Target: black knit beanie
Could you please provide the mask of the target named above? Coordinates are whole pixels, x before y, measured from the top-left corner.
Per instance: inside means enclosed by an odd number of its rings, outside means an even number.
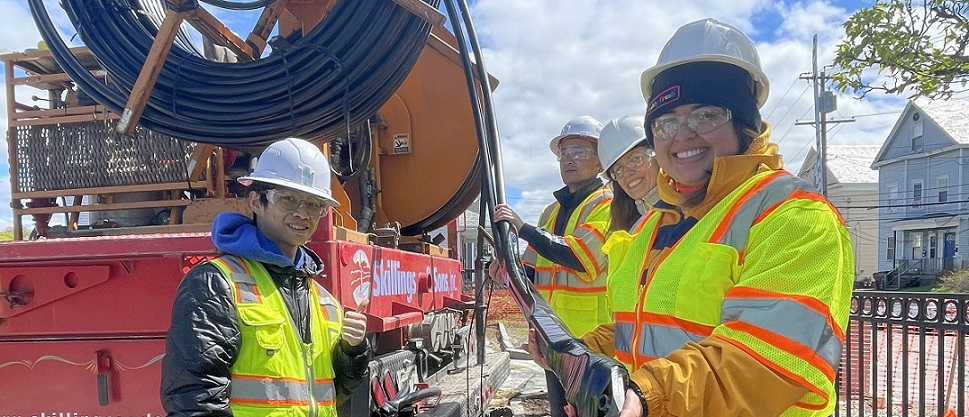
[[[689,63],[673,67],[662,72],[654,79],[651,89],[652,95],[648,103],[644,124],[649,145],[653,147],[653,136],[651,126],[654,119],[671,111],[680,105],[691,104],[722,106],[730,110],[735,123],[756,131],[760,130],[761,118],[756,102],[753,81],[748,72],[737,66],[720,62],[701,61]],[[749,144],[743,142],[742,151]]]

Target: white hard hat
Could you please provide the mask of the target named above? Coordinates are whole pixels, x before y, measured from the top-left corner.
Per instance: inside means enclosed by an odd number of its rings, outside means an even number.
[[[599,121],[589,116],[578,116],[569,121],[563,128],[560,134],[551,140],[549,146],[550,150],[557,156],[560,154],[559,143],[563,138],[575,136],[589,139],[594,143],[598,143],[600,132],[603,126]]]
[[[643,118],[640,116],[634,116],[630,115],[614,119],[610,121],[602,128],[599,140],[598,152],[604,176],[608,176],[608,172],[611,168],[622,156],[641,143],[646,139],[646,133],[643,124]]]
[[[340,205],[332,196],[331,187],[331,173],[328,160],[318,147],[307,141],[296,138],[288,138],[283,140],[275,142],[265,149],[258,159],[254,171],[249,175],[237,179],[242,184],[248,186],[254,181],[275,185],[303,192],[323,198],[331,207]]]
[[[661,52],[656,64],[641,74],[641,87],[644,98],[649,102],[653,93],[651,87],[654,80],[661,72],[675,66],[693,62],[720,62],[734,65],[743,69],[750,75],[755,84],[756,108],[762,107],[768,98],[769,90],[769,82],[761,67],[760,58],[751,40],[742,32],[734,26],[711,19],[705,19],[686,24],[679,28],[666,44]]]

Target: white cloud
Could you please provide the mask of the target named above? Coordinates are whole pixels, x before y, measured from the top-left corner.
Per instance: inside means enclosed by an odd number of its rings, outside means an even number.
[[[819,34],[819,62],[823,65],[831,61],[836,44],[843,36],[841,24],[851,12],[828,2],[775,3],[768,1],[711,2],[703,1],[647,2],[612,0],[574,0],[567,9],[552,1],[479,0],[471,13],[484,46],[487,69],[502,81],[495,93],[507,186],[523,189],[521,200],[510,201],[526,220],[535,221],[542,207],[552,200],[551,192],[562,186],[554,158],[547,148],[548,141],[571,117],[586,113],[603,121],[626,114],[643,114],[644,102],[639,89],[639,74],[654,63],[662,47],[680,25],[709,16],[736,26],[758,40],[757,47],[771,83],[771,95],[762,112],[773,125],[773,141],[779,141],[788,169],[796,171],[814,140],[813,126],[794,126],[795,121],[813,121],[812,89],[798,98],[809,84],[797,76],[811,70],[811,37]],[[831,130],[830,143],[882,143],[897,115],[891,114],[879,117],[870,116]],[[829,115],[829,119],[843,119],[854,115],[880,113],[904,107],[904,99],[871,97],[861,101],[839,96],[839,111]],[[776,25],[763,26],[765,19]]]
[[[562,186],[556,163],[546,144],[570,118],[586,113],[603,121],[628,114],[642,114],[645,106],[639,88],[639,74],[653,63],[666,41],[681,24],[710,16],[737,26],[756,39],[765,70],[771,81],[771,97],[761,111],[774,126],[774,142],[779,141],[788,169],[796,171],[815,139],[812,126],[794,126],[795,121],[813,121],[811,90],[801,94],[809,84],[797,76],[811,70],[811,36],[818,33],[820,63],[830,62],[838,41],[843,37],[841,24],[851,12],[831,1],[777,2],[766,0],[649,2],[630,0],[570,0],[568,8],[553,0],[477,0],[472,6],[472,16],[483,45],[487,69],[500,79],[495,105],[501,134],[506,186],[522,190],[520,199],[510,201],[526,220],[535,221],[542,207],[551,201],[551,192]],[[0,48],[19,50],[35,46],[40,37],[23,0],[0,0]],[[832,126],[829,142],[840,144],[881,144],[895,120],[896,114],[859,117],[855,123]],[[860,101],[844,96],[839,97],[839,110],[828,117],[835,119],[890,112],[904,107],[904,98],[872,96]],[[69,38],[74,32],[55,1],[46,2],[58,27]],[[9,186],[0,185],[0,228],[9,216]],[[248,32],[249,24],[240,24],[236,32]]]

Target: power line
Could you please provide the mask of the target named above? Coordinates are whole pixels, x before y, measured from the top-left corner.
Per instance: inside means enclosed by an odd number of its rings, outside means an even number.
[[[960,201],[932,202],[911,203],[899,204],[885,204],[865,206],[835,206],[844,209],[870,209],[881,208],[904,207],[911,207],[916,208],[924,206],[930,206],[950,204],[969,203],[969,200],[964,200]]]
[[[783,101],[796,83],[799,79],[795,78],[789,87],[777,102],[769,113],[764,119],[769,120],[774,112]],[[798,100],[801,98],[799,96]],[[783,117],[780,119],[783,120]],[[788,111],[790,111],[790,107],[789,109]],[[802,94],[803,96],[803,91]]]
[[[788,134],[792,131],[796,124],[796,122],[790,126],[776,143],[778,145],[786,138]],[[808,108],[798,119],[803,118],[810,110],[811,112],[811,108]],[[792,159],[796,159],[796,156],[795,158]]]
[[[811,86],[808,84],[795,101],[788,107],[786,111],[777,121],[778,125],[785,120],[788,115],[800,101],[801,99]],[[766,120],[772,120],[769,114]],[[775,109],[776,111],[776,106]]]

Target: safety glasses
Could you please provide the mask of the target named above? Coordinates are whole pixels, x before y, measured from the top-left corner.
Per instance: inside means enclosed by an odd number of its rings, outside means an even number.
[[[301,207],[305,208],[308,215],[317,217],[321,215],[328,205],[323,199],[314,197],[302,198],[295,192],[272,189],[264,192],[270,202],[279,206],[286,211],[295,212]]]
[[[690,130],[699,135],[707,134],[726,124],[732,119],[732,115],[729,109],[716,106],[706,106],[695,109],[687,116],[667,115],[661,116],[653,120],[651,127],[654,137],[663,140],[669,140],[675,137],[680,127],[685,123]]]
[[[566,160],[586,160],[592,158],[596,153],[594,149],[587,147],[571,145],[561,148],[558,158],[559,161]]]
[[[639,153],[635,155],[626,162],[618,162],[610,169],[609,174],[612,179],[617,179],[629,170],[638,168],[648,161],[650,159],[654,157],[654,153],[651,151],[646,151],[648,152]]]

